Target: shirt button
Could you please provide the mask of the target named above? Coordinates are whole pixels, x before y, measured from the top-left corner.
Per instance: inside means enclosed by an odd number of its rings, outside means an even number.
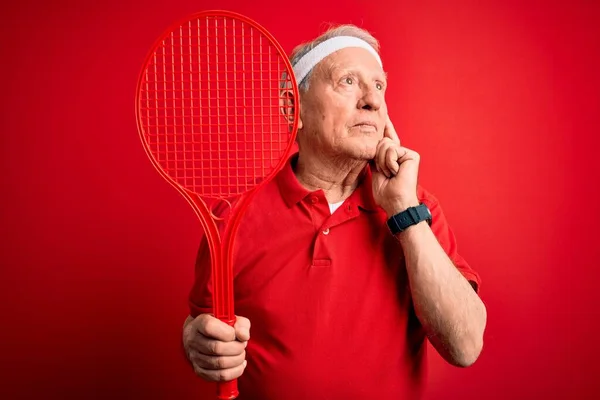
[[[327,230],[326,228],[323,232],[322,231],[323,235],[328,235],[330,231],[328,227]]]
[[[315,196],[311,196],[310,200],[312,204],[314,204],[318,203],[318,198]]]

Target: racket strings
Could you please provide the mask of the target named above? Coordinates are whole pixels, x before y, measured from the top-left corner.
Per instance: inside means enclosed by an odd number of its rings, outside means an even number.
[[[289,122],[280,112],[285,99],[280,88],[291,86],[290,76],[284,73],[286,66],[275,46],[253,27],[239,20],[216,16],[191,20],[169,34],[156,49],[145,71],[140,94],[140,118],[149,148],[160,165],[178,184],[202,196],[216,198],[229,197],[252,189],[275,168],[289,147],[290,135]]]

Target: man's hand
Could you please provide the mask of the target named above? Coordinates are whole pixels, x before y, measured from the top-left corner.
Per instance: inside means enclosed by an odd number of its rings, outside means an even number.
[[[206,380],[212,382],[233,380],[242,375],[247,363],[245,359],[246,354],[245,350],[250,336],[250,322],[247,318],[236,316],[236,324],[232,327],[209,314],[202,314],[192,320],[188,319],[183,330],[183,342],[186,354],[193,367],[196,374]]]
[[[400,141],[391,121],[388,117],[384,133],[384,137],[378,144],[375,157],[372,164],[375,168],[373,172],[373,193],[375,201],[383,208],[390,217],[408,208],[419,204],[416,191],[420,156],[416,152],[401,146]]]

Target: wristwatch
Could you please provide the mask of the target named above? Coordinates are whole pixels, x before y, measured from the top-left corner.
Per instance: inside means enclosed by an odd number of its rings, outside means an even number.
[[[405,230],[409,227],[426,220],[430,226],[432,216],[430,210],[423,202],[419,206],[411,207],[389,218],[387,222],[388,227],[393,235],[395,235]]]

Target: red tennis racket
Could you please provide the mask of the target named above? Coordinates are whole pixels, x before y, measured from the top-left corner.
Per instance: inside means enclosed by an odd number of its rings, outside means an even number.
[[[165,179],[178,190],[194,209],[204,229],[211,255],[214,316],[231,325],[235,324],[232,257],[235,235],[242,216],[254,194],[279,171],[291,153],[297,131],[298,108],[287,104],[285,92],[290,90],[298,100],[298,90],[291,65],[281,46],[267,30],[247,17],[227,11],[207,11],[195,14],[173,25],[159,37],[146,58],[137,86],[136,111],[138,129],[143,146],[152,164]],[[232,399],[238,397],[237,380],[217,384],[217,399]],[[282,116],[282,106],[288,117]]]

